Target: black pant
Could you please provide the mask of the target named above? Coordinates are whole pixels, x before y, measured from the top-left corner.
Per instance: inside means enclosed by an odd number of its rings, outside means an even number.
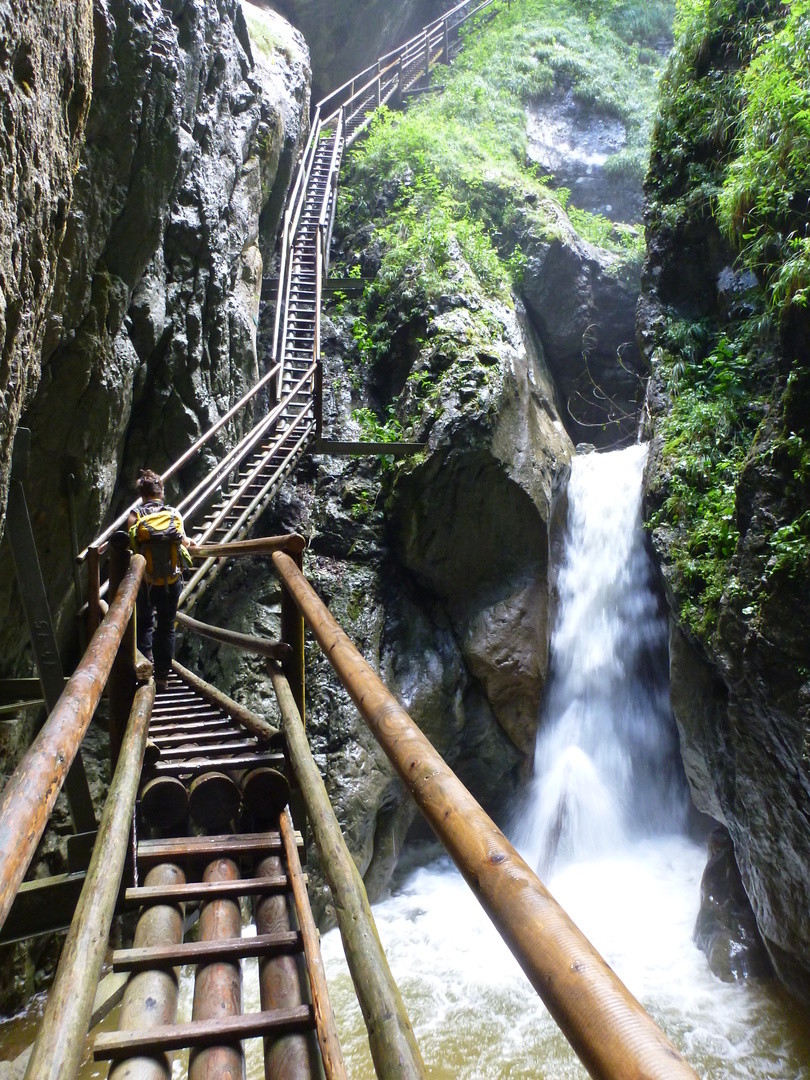
[[[140,651],[146,656],[154,661],[154,674],[156,679],[166,679],[171,669],[175,645],[175,618],[179,599],[182,589],[182,578],[168,585],[141,584],[136,603],[137,644]]]

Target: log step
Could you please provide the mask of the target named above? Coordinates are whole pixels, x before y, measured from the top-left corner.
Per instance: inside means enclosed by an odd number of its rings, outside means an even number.
[[[154,775],[163,775],[178,776],[197,773],[213,769],[219,770],[226,769],[251,769],[265,765],[273,767],[283,766],[283,755],[255,753],[213,757],[199,761],[191,760],[179,762],[157,762],[152,768]],[[193,750],[188,752],[193,755]]]
[[[209,836],[182,837],[139,841],[137,849],[138,862],[176,862],[188,858],[205,858],[212,859],[222,856],[235,856],[251,854],[276,853],[283,849],[280,834],[276,829],[268,832],[251,834],[221,834]],[[296,833],[297,846],[302,846],[301,833]]]
[[[123,902],[128,905],[142,905],[166,902],[175,903],[222,898],[238,898],[244,896],[272,895],[284,892],[289,888],[289,880],[286,874],[269,877],[243,878],[233,881],[193,882],[172,886],[143,886],[127,889],[124,894]]]
[[[235,738],[231,741],[223,741],[212,745],[192,746],[184,745],[167,747],[161,750],[160,760],[165,762],[172,761],[195,761],[199,757],[210,754],[212,760],[219,760],[224,756],[232,753],[245,752],[255,749],[258,745],[255,739],[249,740],[245,738]],[[235,737],[239,734],[235,732]]]
[[[302,935],[297,931],[283,931],[272,934],[188,942],[179,944],[114,950],[112,956],[113,971],[138,971],[190,964],[202,964],[217,961],[235,961],[250,957],[262,957],[283,955],[303,950]]]
[[[132,1056],[148,1056],[189,1047],[202,1047],[219,1045],[237,1040],[260,1037],[275,1031],[292,1032],[305,1031],[314,1027],[314,1014],[311,1006],[303,1005],[289,1009],[282,1009],[203,1021],[193,1021],[182,1024],[158,1026],[143,1030],[104,1033],[97,1036],[94,1045],[94,1059],[102,1060]]]

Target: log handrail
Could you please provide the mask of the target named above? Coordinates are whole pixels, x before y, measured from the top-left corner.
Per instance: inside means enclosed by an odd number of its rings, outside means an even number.
[[[695,1080],[696,1074],[556,901],[528,865],[467,790],[351,642],[290,557],[281,551],[271,556],[277,572],[352,699],[420,809],[500,933],[578,1056],[593,1077],[605,1080]]]
[[[277,665],[270,665],[270,672],[282,719],[282,728],[291,765],[305,802],[311,830],[321,858],[321,866],[332,896],[347,961],[369,1035],[369,1043],[377,1076],[421,1080],[427,1073],[411,1024],[381,944],[362,878],[346,845],[320,773],[311,753],[302,721],[289,682]]]
[[[144,557],[137,555],[130,560],[129,567],[107,613],[93,636],[83,657],[43,727],[8,781],[0,797],[0,926],[3,925],[50,816],[54,804],[97,706],[131,617],[145,567]]]
[[[113,780],[108,793],[93,853],[78,905],[64,944],[54,980],[25,1075],[29,1080],[58,1080],[76,1075],[80,1062],[116,904],[127,852],[129,834],[155,695],[155,684],[151,680],[136,691]]]

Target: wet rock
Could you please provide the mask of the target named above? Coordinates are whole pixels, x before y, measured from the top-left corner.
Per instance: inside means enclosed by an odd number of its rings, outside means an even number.
[[[546,361],[557,386],[567,429],[575,442],[587,441],[603,447],[634,439],[646,372],[636,344],[635,313],[639,287],[638,268],[621,258],[580,239],[562,216],[553,239],[530,230],[518,236],[527,261],[521,293],[543,346]]]
[[[0,453],[0,533],[2,537],[12,445],[17,424],[39,381],[41,352],[47,313],[73,195],[74,177],[90,100],[93,35],[91,3],[60,0],[45,5],[22,2],[0,4],[0,93],[0,158],[3,162],[4,182],[0,191]]]
[[[695,929],[695,941],[706,955],[712,971],[723,981],[730,982],[750,977],[772,977],[773,970],[763,943],[735,861],[733,845],[727,831],[718,826],[709,837],[709,857],[701,884],[701,906]]]
[[[627,145],[627,130],[620,119],[583,106],[570,91],[536,103],[527,110],[528,156],[553,178],[553,185],[570,188],[572,205],[618,222],[641,222],[643,197],[640,183],[633,183],[619,166],[621,152]]]
[[[166,7],[107,0],[96,5],[92,104],[57,269],[43,349],[42,379],[25,418],[33,434],[28,496],[41,562],[61,642],[76,637],[70,612],[72,585],[66,475],[73,472],[79,546],[83,547],[112,509],[131,499],[131,480],[146,463],[160,470],[218,418],[257,376],[256,335],[263,257],[272,243],[275,225],[268,203],[280,206],[293,160],[308,129],[308,57],[302,38],[276,15],[262,10],[251,15],[259,43],[252,47],[239,2],[228,0],[214,7],[195,2]],[[25,645],[18,628],[4,619],[3,662],[12,666]],[[8,559],[0,570],[0,610],[8,611],[12,589]],[[219,448],[237,433],[225,434]]]

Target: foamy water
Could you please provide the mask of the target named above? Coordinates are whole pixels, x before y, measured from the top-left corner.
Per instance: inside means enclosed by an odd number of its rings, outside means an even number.
[[[557,570],[558,611],[552,638],[552,664],[536,747],[534,778],[518,801],[510,830],[512,839],[571,917],[701,1075],[717,1078],[795,1079],[809,1077],[807,1045],[802,1044],[797,1014],[768,986],[723,984],[713,976],[692,939],[706,850],[683,834],[688,801],[669,704],[667,676],[667,620],[660,602],[640,520],[641,481],[647,448],[638,445],[616,453],[577,457],[571,471],[563,562]],[[554,1080],[587,1075],[464,882],[437,848],[417,855],[423,864],[401,868],[389,897],[374,909],[382,940],[432,1077],[482,1080],[542,1076]],[[322,941],[352,1077],[373,1077],[363,1025],[343,959],[339,936],[333,931]]]

